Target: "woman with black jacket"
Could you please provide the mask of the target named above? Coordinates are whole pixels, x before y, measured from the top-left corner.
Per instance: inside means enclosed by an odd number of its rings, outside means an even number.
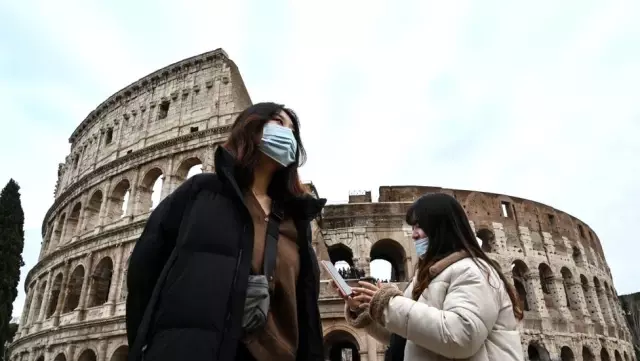
[[[215,173],[205,173],[191,177],[160,203],[152,213],[131,255],[127,277],[128,293],[126,315],[127,333],[130,347],[129,360],[170,361],[184,360],[203,361],[265,361],[271,360],[294,361],[323,361],[323,337],[318,305],[319,287],[319,271],[316,256],[311,244],[311,220],[318,216],[327,200],[313,198],[299,181],[298,168],[305,161],[305,152],[301,142],[298,119],[293,111],[275,103],[260,103],[250,107],[239,115],[233,125],[227,142],[215,152]],[[263,291],[252,281],[263,274],[268,282],[268,302],[263,323],[248,322],[248,308],[256,310],[250,298]]]

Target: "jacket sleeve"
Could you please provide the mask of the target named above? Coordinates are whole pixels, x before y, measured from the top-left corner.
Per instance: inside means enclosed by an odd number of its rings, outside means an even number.
[[[372,320],[369,313],[369,309],[362,309],[357,312],[353,312],[349,310],[349,307],[346,303],[344,311],[346,321],[351,327],[363,329],[376,340],[384,345],[389,345],[391,333],[382,326]]]
[[[383,323],[388,330],[401,336],[420,346],[447,358],[458,359],[465,359],[471,357],[481,348],[497,320],[499,309],[499,301],[490,298],[496,295],[495,281],[491,280],[491,285],[485,274],[476,268],[468,268],[454,278],[449,286],[442,310],[403,296],[392,297],[384,309]]]
[[[176,243],[176,239],[183,212],[193,184],[193,177],[184,183],[158,204],[151,214],[140,237],[136,243],[129,259],[127,275],[126,329],[129,345],[133,345],[146,308],[160,274]]]

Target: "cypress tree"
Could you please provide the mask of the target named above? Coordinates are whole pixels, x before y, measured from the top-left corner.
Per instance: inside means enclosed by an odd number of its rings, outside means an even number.
[[[5,354],[5,342],[12,338],[13,328],[10,324],[13,310],[13,303],[17,296],[20,277],[20,269],[24,264],[22,257],[24,242],[24,215],[20,200],[19,185],[11,178],[0,194],[0,352],[0,358],[4,358]]]

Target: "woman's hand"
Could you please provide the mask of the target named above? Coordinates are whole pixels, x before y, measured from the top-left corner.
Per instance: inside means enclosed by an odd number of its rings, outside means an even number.
[[[331,281],[331,285],[338,294],[347,304],[350,310],[354,312],[358,311],[361,307],[362,303],[356,299],[357,296],[353,297],[344,294],[342,291],[336,284],[332,279]]]
[[[381,286],[381,281],[377,281],[375,285],[369,282],[361,281],[358,282],[361,287],[355,287],[351,289],[357,294],[353,299],[360,302],[364,305],[368,305],[371,301],[375,294],[377,293]]]

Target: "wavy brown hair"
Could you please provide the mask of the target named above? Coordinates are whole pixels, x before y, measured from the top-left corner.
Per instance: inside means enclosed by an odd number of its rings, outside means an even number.
[[[510,283],[494,261],[489,258],[481,248],[472,230],[464,210],[457,200],[449,195],[441,193],[433,193],[421,197],[407,210],[406,221],[409,225],[418,225],[425,233],[429,239],[427,251],[420,259],[417,266],[417,275],[412,294],[414,301],[418,299],[430,282],[429,267],[439,260],[455,252],[465,250],[480,269],[487,273],[487,278],[490,283],[490,273],[486,265],[490,265],[500,277],[512,303],[514,315],[520,321],[523,317],[523,312],[518,295],[514,286]],[[486,264],[477,260],[482,259]]]
[[[253,173],[261,158],[261,154],[258,146],[260,143],[264,125],[283,110],[293,121],[293,131],[297,144],[296,161],[290,165],[276,171],[271,182],[270,193],[279,193],[284,192],[294,196],[300,196],[308,193],[308,189],[301,183],[297,168],[303,165],[306,160],[306,153],[300,137],[300,125],[299,120],[295,112],[281,104],[270,102],[264,102],[252,105],[240,113],[232,125],[231,132],[223,147],[229,151],[235,158],[240,171],[236,175],[239,186],[243,188],[250,186],[253,181]]]

